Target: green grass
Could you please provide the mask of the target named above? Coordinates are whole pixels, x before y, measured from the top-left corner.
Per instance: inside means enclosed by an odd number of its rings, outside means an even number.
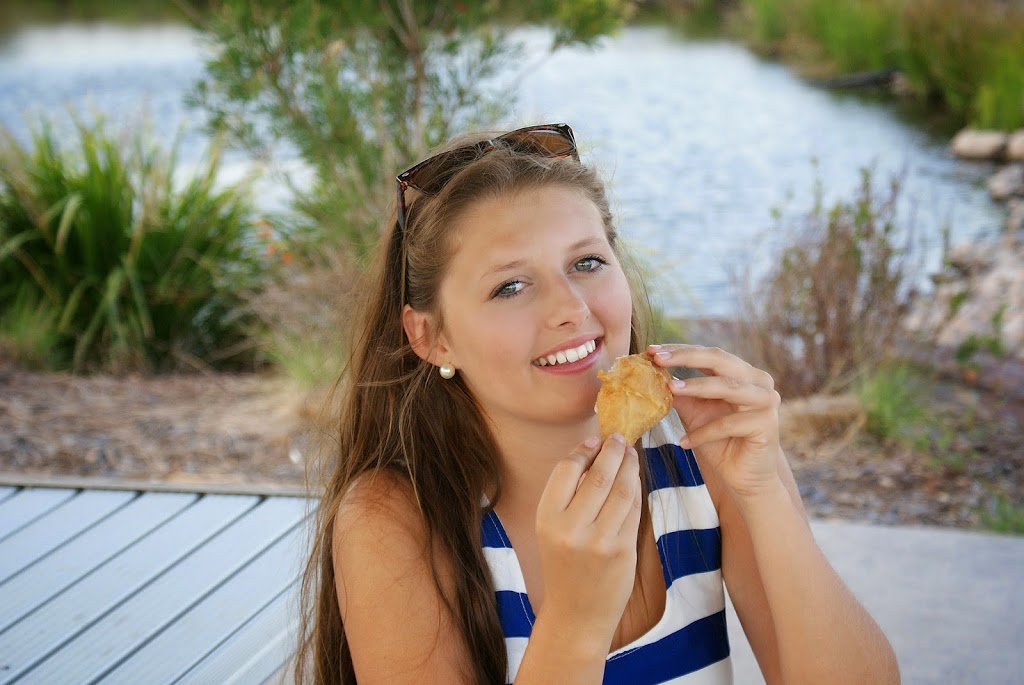
[[[897,442],[921,448],[926,446],[928,426],[936,422],[928,407],[928,388],[926,380],[906,364],[887,364],[862,376],[856,385],[857,396],[865,413],[865,429],[883,442]]]
[[[24,356],[33,336],[41,342],[38,357],[57,369],[122,371],[171,369],[208,363],[240,362],[245,359],[247,322],[239,293],[256,288],[261,264],[243,246],[253,220],[248,194],[243,186],[220,188],[217,183],[218,156],[214,152],[186,182],[176,182],[177,144],[167,151],[154,144],[142,129],[125,137],[108,131],[102,119],[89,125],[77,119],[72,142],[59,139],[48,121],[37,126],[27,146],[0,128],[0,309],[18,312],[6,326],[8,339],[17,340]],[[34,306],[50,313],[38,322],[49,331],[29,333],[17,322]]]
[[[52,367],[57,359],[60,336],[57,332],[60,312],[55,308],[29,291],[22,291],[0,315],[0,356],[12,360],[22,367],[39,370]]]
[[[722,22],[726,26],[736,26],[738,35],[763,52],[795,59],[810,72],[847,72],[895,67],[904,73],[914,92],[924,101],[943,104],[963,122],[986,128],[1013,129],[1024,125],[1024,21],[1024,7],[992,1],[929,0],[744,0],[740,5],[738,21]]]
[[[1024,535],[1024,506],[1012,503],[1007,497],[1001,495],[996,498],[991,509],[981,512],[981,524],[993,532]]]

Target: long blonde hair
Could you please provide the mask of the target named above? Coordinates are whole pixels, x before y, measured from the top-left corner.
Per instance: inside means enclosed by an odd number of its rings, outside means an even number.
[[[435,583],[472,660],[472,675],[478,684],[504,682],[508,658],[494,598],[494,587],[481,549],[482,495],[488,496],[492,508],[501,496],[498,448],[479,407],[459,376],[443,382],[434,368],[413,352],[402,328],[403,303],[440,319],[439,289],[454,248],[451,227],[470,206],[485,199],[504,197],[540,187],[557,186],[577,190],[592,201],[602,216],[608,240],[631,279],[634,302],[630,352],[641,350],[650,316],[646,294],[619,245],[603,182],[594,170],[571,159],[549,159],[512,150],[501,144],[466,161],[438,194],[416,197],[408,206],[405,234],[396,230],[397,211],[392,210],[367,277],[346,370],[339,382],[342,400],[337,428],[337,449],[316,514],[311,552],[302,578],[300,636],[295,665],[296,683],[356,683],[355,674],[336,595],[332,551],[333,523],[340,503],[358,476],[377,469],[391,469],[410,481],[427,532],[426,549],[437,550],[454,569],[453,589],[447,592],[439,582],[436,561],[431,560]],[[449,149],[493,137],[484,133],[461,136],[442,148]],[[406,287],[401,288],[403,267]]]

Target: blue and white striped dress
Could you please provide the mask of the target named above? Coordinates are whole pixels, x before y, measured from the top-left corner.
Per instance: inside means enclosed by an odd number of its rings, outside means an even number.
[[[724,591],[721,574],[721,540],[718,516],[692,453],[677,446],[683,430],[674,411],[642,439],[652,487],[648,499],[653,527],[668,590],[664,615],[645,635],[607,655],[604,679],[605,685],[650,685],[668,683],[675,685],[720,685],[733,683],[726,624]],[[496,513],[492,509],[484,518],[482,528],[483,549],[495,584],[497,603],[508,654],[507,683],[513,683],[525,652],[535,619],[518,559]],[[672,454],[674,464],[667,466],[658,449]]]

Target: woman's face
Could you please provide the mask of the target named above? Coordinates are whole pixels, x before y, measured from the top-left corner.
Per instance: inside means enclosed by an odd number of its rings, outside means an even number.
[[[561,187],[547,187],[474,204],[457,222],[454,254],[441,288],[441,304],[444,321],[442,336],[449,362],[453,363],[486,413],[499,424],[507,420],[555,424],[592,419],[599,382],[596,370],[610,367],[615,358],[628,353],[631,321],[631,300],[627,279],[609,244],[598,209],[583,194]]]

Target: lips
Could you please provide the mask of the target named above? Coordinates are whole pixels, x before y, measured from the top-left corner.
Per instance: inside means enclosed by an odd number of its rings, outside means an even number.
[[[567,347],[539,358],[532,363],[537,366],[557,366],[576,362],[587,357],[596,350],[597,344],[597,339],[590,339],[578,345]]]

